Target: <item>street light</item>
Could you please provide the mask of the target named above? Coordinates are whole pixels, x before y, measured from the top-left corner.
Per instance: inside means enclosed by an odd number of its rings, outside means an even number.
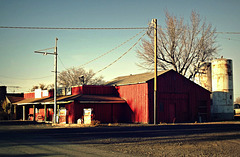
[[[34,51],[34,53],[39,53],[45,55],[49,55],[47,54],[53,55],[55,56],[54,67],[54,71],[55,75],[53,76],[55,76],[54,87],[54,111],[53,122],[55,125],[56,121],[56,114],[57,98],[57,54],[58,56],[57,51],[57,44],[58,38],[56,38],[55,43],[55,47],[41,50],[37,51]],[[54,53],[45,52],[43,51],[47,50],[49,49],[53,49],[55,50]]]

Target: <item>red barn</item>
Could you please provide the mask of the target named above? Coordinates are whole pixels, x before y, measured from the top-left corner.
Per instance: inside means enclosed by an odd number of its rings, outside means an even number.
[[[181,75],[173,70],[168,70],[166,71],[162,71],[158,73],[157,82],[158,82],[157,87],[158,88],[157,95],[157,123],[164,122],[187,122],[202,121],[206,121],[210,119],[210,92]],[[125,100],[129,106],[130,110],[131,120],[132,122],[149,123],[153,123],[153,101],[154,73],[142,73],[144,74],[131,75],[127,76],[119,77],[108,83],[108,85],[112,85],[116,86],[117,91],[119,94],[119,96]]]

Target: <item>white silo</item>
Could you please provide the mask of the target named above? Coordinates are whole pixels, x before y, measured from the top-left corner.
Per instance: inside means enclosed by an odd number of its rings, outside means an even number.
[[[209,62],[204,62],[200,64],[200,66],[199,73],[196,75],[195,80],[196,83],[203,87],[211,92],[212,90],[212,82],[211,67],[211,63]]]
[[[233,107],[233,75],[232,64],[232,60],[228,59],[220,58],[222,59],[216,59],[212,61],[212,104],[211,108],[212,118],[215,120],[229,120],[233,119],[234,114]]]

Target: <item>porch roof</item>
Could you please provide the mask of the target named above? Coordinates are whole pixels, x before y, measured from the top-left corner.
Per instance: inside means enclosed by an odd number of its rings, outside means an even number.
[[[80,94],[82,95],[76,95],[58,96],[57,99],[57,104],[63,104],[70,103],[74,101],[79,101],[79,103],[126,103],[124,102],[126,101],[119,97],[110,95],[84,95]],[[52,97],[46,97],[44,98],[31,98],[22,100],[14,103],[14,104],[21,105],[25,105],[42,104],[54,104],[54,98]]]

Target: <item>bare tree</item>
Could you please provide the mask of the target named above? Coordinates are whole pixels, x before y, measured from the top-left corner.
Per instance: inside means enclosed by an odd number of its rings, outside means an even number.
[[[200,17],[197,13],[193,11],[191,15],[191,20],[190,24],[184,24],[184,18],[177,18],[176,16],[172,16],[167,12],[165,13],[166,19],[165,18],[166,25],[165,29],[161,27],[158,30],[158,43],[157,48],[158,54],[157,59],[158,65],[158,69],[161,70],[173,69],[179,73],[189,78],[190,79],[194,79],[200,67],[201,62],[206,62],[211,60],[216,54],[217,47],[215,46],[216,38],[216,28],[213,29],[211,24],[206,24],[205,19],[203,22]],[[152,33],[149,34],[150,40],[143,40],[141,47],[137,51],[137,55],[140,59],[140,63],[138,65],[146,69],[153,70],[154,60],[154,50],[153,37]]]
[[[105,82],[102,76],[99,77],[95,77],[95,73],[92,70],[86,71],[82,68],[78,68],[72,67],[74,68],[70,68],[63,71],[58,75],[58,81],[59,85],[61,85],[65,87],[70,87],[72,86],[84,84],[89,85],[103,85]]]
[[[53,88],[53,84],[47,85],[43,83],[39,83],[39,85],[35,85],[29,90],[31,91],[35,91],[35,89],[39,89],[46,90],[50,88],[50,89]]]
[[[236,98],[234,103],[236,104],[240,104],[240,97],[238,97]]]

